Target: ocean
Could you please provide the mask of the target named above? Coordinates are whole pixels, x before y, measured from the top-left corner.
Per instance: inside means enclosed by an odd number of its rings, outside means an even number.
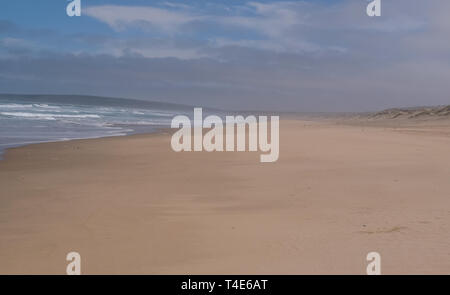
[[[137,133],[144,133],[155,132],[158,128],[169,127],[173,117],[179,114],[187,114],[192,113],[192,107],[154,102],[150,102],[135,100],[89,96],[51,95],[8,95],[0,94],[0,155],[8,148],[34,143],[114,136],[119,136]]]

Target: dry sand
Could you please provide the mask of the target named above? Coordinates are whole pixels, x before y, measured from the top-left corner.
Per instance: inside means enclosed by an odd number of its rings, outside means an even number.
[[[259,152],[175,153],[170,149],[170,134],[141,135],[32,145],[9,150],[0,164],[0,273],[45,273],[64,274],[67,263],[64,258],[69,251],[78,251],[82,257],[82,272],[86,274],[112,273],[183,274],[364,274],[367,263],[365,259],[368,252],[377,250],[381,255],[382,274],[450,274],[450,136],[448,127],[430,127],[422,130],[350,126],[289,120],[280,122],[280,157],[277,163],[259,163]]]

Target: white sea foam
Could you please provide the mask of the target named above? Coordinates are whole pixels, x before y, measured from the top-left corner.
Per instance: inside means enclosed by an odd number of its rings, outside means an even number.
[[[157,126],[170,126],[170,121],[176,112],[170,110],[158,109],[158,110],[134,107],[66,104],[61,102],[57,104],[25,101],[0,100],[0,154],[5,147],[17,146],[31,143],[66,140],[81,138],[93,138],[107,136],[118,136],[138,132],[153,132]]]
[[[34,106],[31,104],[16,104],[12,103],[10,104],[0,104],[0,109],[20,109],[27,108],[31,108]]]
[[[62,107],[56,106],[51,106],[47,104],[33,104],[33,106],[41,108],[50,109],[59,109]]]
[[[151,115],[157,116],[168,117],[172,117],[176,115],[176,114],[171,113],[157,112],[151,111]]]
[[[29,118],[35,118],[39,119],[40,118],[50,120],[54,120],[57,118],[100,118],[100,116],[98,115],[93,114],[77,115],[57,114],[51,113],[39,113],[19,112],[0,112],[1,115],[18,117]]]

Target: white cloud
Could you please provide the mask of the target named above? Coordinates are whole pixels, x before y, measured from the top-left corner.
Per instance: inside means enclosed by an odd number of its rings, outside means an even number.
[[[0,57],[16,56],[26,54],[28,54],[31,50],[36,49],[37,45],[36,45],[32,42],[24,39],[18,38],[8,37],[4,37],[6,38],[0,39]]]
[[[287,33],[295,26],[304,24],[305,17],[299,13],[299,9],[305,6],[305,3],[285,2],[278,2],[270,4],[264,4],[256,2],[251,2],[225,9],[222,7],[224,14],[214,15],[204,10],[195,9],[186,5],[175,5],[169,2],[162,3],[166,8],[159,8],[148,6],[119,6],[115,5],[91,6],[87,8],[85,14],[95,18],[107,24],[116,30],[120,31],[129,28],[140,28],[155,32],[165,32],[172,36],[178,33],[182,34],[188,24],[196,23],[204,28],[213,25],[220,26],[230,30],[239,31],[245,30],[250,34],[259,34],[263,39],[257,39],[249,38],[245,40],[240,40],[218,35],[210,40],[214,46],[223,45],[241,46],[267,50],[299,52],[316,50],[319,46],[305,40],[300,40],[297,35],[295,39]],[[195,57],[197,53],[192,52],[188,55]],[[152,54],[147,50],[147,55]]]
[[[186,32],[191,33],[196,30],[190,27],[190,31],[186,31],[190,24],[196,24],[196,28],[207,30],[211,25],[225,28],[231,35],[221,32],[210,38],[210,44],[216,46],[237,46],[282,52],[289,52],[293,53],[335,51],[345,52],[349,50],[336,38],[332,37],[327,40],[319,36],[324,32],[328,34],[333,31],[338,35],[356,31],[384,33],[398,33],[415,31],[425,27],[425,21],[421,18],[417,18],[417,10],[403,12],[404,0],[396,4],[389,3],[385,5],[385,12],[387,16],[375,21],[365,15],[365,3],[358,0],[350,0],[327,5],[301,1],[283,1],[267,3],[255,2],[245,2],[239,5],[224,7],[211,3],[202,7],[197,7],[163,1],[161,8],[150,6],[122,6],[116,5],[94,6],[87,7],[86,14],[108,24],[115,30],[124,30],[128,28],[139,28],[152,32],[158,32],[168,33],[169,38],[181,35]],[[176,57],[190,57],[194,58],[201,56],[193,50],[184,54],[175,48],[166,52],[176,53]],[[153,56],[150,50],[139,50],[147,56]],[[210,7],[215,5],[216,10],[215,15]],[[359,37],[363,38],[365,33],[359,33]],[[245,33],[243,38],[239,36],[241,32]]]
[[[305,17],[298,11],[305,6],[303,2],[296,3],[294,2],[277,2],[269,4],[266,4],[254,2],[250,2],[245,6],[246,10],[253,15],[237,16],[230,16],[217,18],[217,22],[229,26],[234,26],[252,29],[268,36],[277,37],[284,34],[284,32],[293,26],[298,25],[305,24]]]
[[[194,8],[186,5],[174,4],[167,2],[162,4],[168,8],[160,8],[149,6],[126,6],[114,5],[88,6],[85,11],[85,14],[106,23],[113,28],[117,30],[122,30],[128,27],[138,27],[151,26],[155,29],[160,29],[166,31],[182,31],[184,25],[195,21],[209,23],[214,23],[226,26],[244,28],[255,30],[270,36],[277,36],[284,30],[294,25],[302,23],[301,17],[296,11],[299,7],[304,6],[300,3],[286,2],[282,2],[270,4],[265,4],[254,2],[235,7],[234,12],[242,11],[252,15],[213,15],[205,11],[198,10],[194,15]]]
[[[31,47],[31,43],[28,41],[23,39],[17,38],[6,37],[6,38],[1,39],[0,42],[1,45],[7,47]]]
[[[153,7],[147,6],[129,6],[107,5],[103,6],[91,6],[86,8],[85,14],[104,22],[116,30],[122,30],[130,26],[154,26],[164,31],[171,32],[175,31],[178,27],[201,18],[184,11],[177,11]]]

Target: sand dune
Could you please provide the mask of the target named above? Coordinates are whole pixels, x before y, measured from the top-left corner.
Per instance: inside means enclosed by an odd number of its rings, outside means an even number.
[[[421,132],[406,132],[392,128],[350,126],[332,123],[281,120],[280,129],[280,159],[274,163],[259,163],[259,153],[242,152],[216,153],[176,153],[170,150],[170,134],[139,135],[123,137],[40,144],[9,150],[0,165],[0,273],[65,273],[67,253],[75,250],[82,255],[82,273],[211,274],[227,273],[278,274],[365,274],[367,252],[376,251],[381,254],[382,274],[450,273],[450,140],[447,127],[433,127]]]
[[[446,119],[450,118],[450,105],[446,106],[426,107],[404,108],[399,108],[389,109],[379,112],[377,112],[368,116],[369,119],[411,119],[424,118],[429,119],[433,118],[440,119]]]

